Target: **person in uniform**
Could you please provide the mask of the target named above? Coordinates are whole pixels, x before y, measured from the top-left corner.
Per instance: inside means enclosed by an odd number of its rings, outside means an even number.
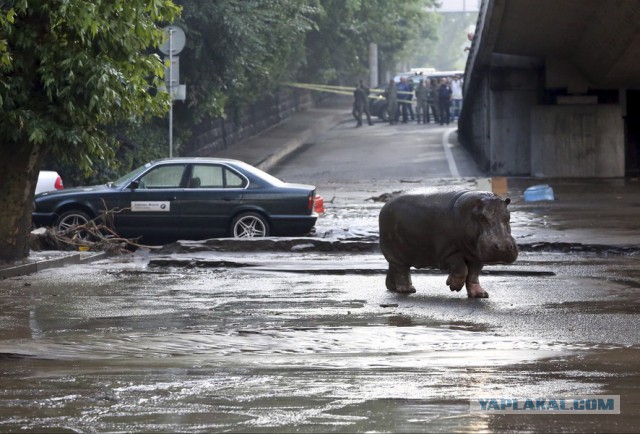
[[[449,125],[450,121],[451,93],[452,95],[451,88],[447,79],[443,78],[441,82],[440,86],[438,90],[438,95],[440,115],[440,125]]]
[[[434,123],[439,123],[440,113],[438,109],[438,91],[436,82],[434,79],[430,79],[430,84],[428,88],[428,105],[433,114]],[[427,113],[427,122],[429,122],[429,116]]]
[[[428,89],[425,84],[424,80],[420,80],[420,81],[415,91],[416,101],[416,107],[417,123],[420,125],[421,121],[425,124],[429,122],[428,91]]]
[[[362,80],[360,80],[356,85],[354,92],[354,100],[352,113],[357,122],[356,127],[362,126],[362,114],[365,113],[369,125],[373,125],[370,114],[368,97],[369,93],[369,89],[364,85]]]
[[[397,122],[397,107],[398,103],[397,92],[397,88],[393,79],[391,79],[386,89],[384,94],[387,102],[387,110],[389,122],[393,125]]]

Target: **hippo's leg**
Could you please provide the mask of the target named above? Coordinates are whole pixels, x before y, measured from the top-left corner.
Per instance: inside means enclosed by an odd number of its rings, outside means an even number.
[[[403,266],[390,263],[388,271],[387,270],[386,285],[387,289],[401,293],[415,293],[416,291],[412,284],[409,266]]]
[[[395,273],[393,268],[390,264],[386,275],[386,281],[385,281],[387,289],[391,291],[396,291],[396,288]]]
[[[451,291],[460,291],[465,284],[467,278],[468,270],[467,265],[464,260],[461,254],[456,254],[449,257],[446,261],[447,268],[449,271],[449,275],[446,282],[446,285],[449,286]]]
[[[470,263],[469,266],[469,273],[466,280],[466,287],[469,298],[488,298],[489,294],[482,288],[479,282],[479,276],[483,266],[482,264],[474,263]]]

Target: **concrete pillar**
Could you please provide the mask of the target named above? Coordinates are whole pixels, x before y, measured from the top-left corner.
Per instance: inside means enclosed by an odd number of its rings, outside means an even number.
[[[586,177],[590,178],[607,177],[623,177],[625,173],[624,146],[624,127],[620,107],[616,105],[556,105],[554,106],[537,106],[532,109],[531,122],[531,174],[536,177]]]
[[[378,69],[378,49],[377,44],[373,43],[369,43],[369,69],[370,73],[369,82],[369,86],[372,88],[376,88],[379,84]]]

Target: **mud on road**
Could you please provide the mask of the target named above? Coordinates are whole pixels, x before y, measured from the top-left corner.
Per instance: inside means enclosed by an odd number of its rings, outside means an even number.
[[[107,431],[353,432],[358,431],[428,432],[526,430],[635,432],[639,421],[638,285],[640,280],[634,257],[616,257],[614,265],[607,256],[525,252],[513,267],[488,267],[482,282],[492,298],[474,301],[447,289],[443,273],[426,270],[413,277],[418,293],[408,296],[385,291],[384,284],[385,261],[378,252],[243,252],[217,251],[164,254],[138,254],[127,258],[46,271],[0,282],[0,366],[3,388],[0,394],[0,429],[4,431],[30,430]],[[566,396],[616,393],[621,396],[622,414],[603,416],[493,416],[469,413],[469,397]]]
[[[640,284],[636,250],[631,246],[598,244],[599,239],[628,239],[629,227],[616,234],[600,230],[590,242],[575,242],[575,231],[559,231],[553,226],[585,215],[567,202],[564,221],[553,209],[554,204],[515,204],[512,220],[521,255],[513,266],[486,266],[482,281],[491,298],[473,301],[446,288],[446,275],[432,269],[413,272],[417,294],[402,295],[386,291],[384,280],[387,265],[377,247],[377,215],[382,204],[369,198],[411,187],[414,181],[354,188],[336,184],[321,186],[327,209],[312,238],[235,242],[227,240],[176,243],[156,253],[140,250],[134,255],[57,269],[0,281],[0,431],[277,432],[440,432],[499,431],[635,432],[640,424],[640,343],[638,339]],[[621,395],[621,415],[490,415],[469,412],[469,399],[476,397],[568,397],[579,395]],[[603,223],[594,210],[589,221]]]

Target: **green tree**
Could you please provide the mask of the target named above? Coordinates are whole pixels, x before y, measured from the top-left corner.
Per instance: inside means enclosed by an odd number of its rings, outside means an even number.
[[[178,154],[180,144],[188,141],[194,129],[203,121],[242,113],[249,105],[276,90],[282,81],[296,80],[321,83],[337,80],[348,80],[365,75],[368,67],[367,48],[370,41],[379,42],[382,61],[392,65],[396,58],[411,56],[410,39],[431,37],[436,26],[433,22],[435,14],[427,12],[426,8],[433,5],[433,0],[321,0],[173,0],[182,6],[182,15],[176,23],[186,32],[186,46],[180,54],[180,82],[187,85],[186,101],[174,103],[174,144]],[[167,119],[156,118],[152,122],[132,128],[125,126],[116,128],[124,145],[118,149],[117,160],[121,163],[120,171],[124,171],[145,160],[166,156]],[[89,178],[69,164],[56,164],[68,184],[104,182],[115,175],[108,165],[97,162],[96,169]]]
[[[412,41],[435,37],[437,21],[429,10],[435,6],[436,0],[319,0],[324,12],[318,23],[318,29],[308,33],[306,41],[307,51],[306,65],[301,72],[301,80],[325,83],[330,81],[351,82],[357,77],[362,77],[368,70],[368,47],[371,42],[377,43],[379,51],[379,62],[391,69],[397,62],[411,57],[411,53],[407,51]]]
[[[173,21],[180,9],[169,0],[15,0],[0,3],[0,185],[2,185],[0,215],[0,260],[8,261],[22,259],[28,255],[28,238],[35,185],[42,162],[50,153],[85,170],[89,170],[95,160],[109,160],[114,154],[114,142],[108,126],[163,113],[168,107],[168,96],[149,91],[158,85],[163,72],[163,61],[149,50],[161,42],[162,32],[156,24]]]
[[[182,16],[174,22],[185,31],[186,45],[180,54],[180,82],[187,85],[187,96],[185,102],[174,102],[174,152],[180,155],[180,145],[190,138],[193,131],[203,120],[224,117],[241,111],[270,92],[282,82],[293,79],[304,58],[304,35],[315,26],[314,20],[321,9],[314,6],[316,0],[173,0],[182,6]],[[146,124],[120,125],[114,128],[121,143],[115,156],[120,165],[116,169],[100,161],[95,161],[91,175],[77,169],[74,165],[58,161],[50,161],[49,167],[60,171],[67,185],[83,185],[108,181],[146,161],[167,156],[168,123],[166,117],[149,120]]]
[[[464,70],[466,61],[467,54],[464,50],[465,46],[470,46],[471,42],[467,39],[467,34],[477,20],[477,12],[449,12],[439,14],[441,21],[438,31],[439,36],[438,40],[430,41],[425,45],[426,51],[419,53],[417,60],[420,65],[434,67],[439,70]]]
[[[188,92],[185,104],[176,104],[176,121],[189,127],[207,117],[223,117],[227,109],[245,106],[261,97],[282,81],[293,78],[304,55],[304,38],[306,33],[315,27],[313,19],[319,11],[312,0],[176,0],[183,8],[182,20],[177,23],[185,30],[187,41],[186,47],[180,55],[181,81],[187,85]]]

